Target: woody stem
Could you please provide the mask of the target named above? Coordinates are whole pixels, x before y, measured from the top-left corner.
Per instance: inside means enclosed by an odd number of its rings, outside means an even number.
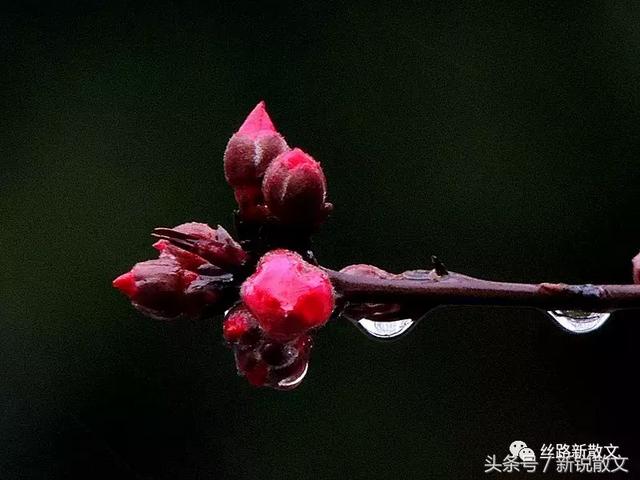
[[[451,272],[439,276],[435,271],[418,279],[414,279],[399,275],[384,279],[362,275],[342,273],[325,268],[337,293],[346,301],[355,302],[417,304],[432,307],[443,305],[479,305],[531,307],[547,310],[556,310],[565,309],[591,311],[609,311],[625,308],[640,308],[640,285],[632,284],[610,285],[570,285],[559,283],[546,283],[534,284],[489,281]]]

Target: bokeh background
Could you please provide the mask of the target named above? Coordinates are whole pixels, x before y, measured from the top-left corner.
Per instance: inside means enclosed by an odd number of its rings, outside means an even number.
[[[218,2],[207,6],[178,2],[17,2],[0,13],[0,479],[186,479],[491,478],[482,472],[486,454],[505,455],[512,440],[524,440],[537,451],[542,443],[617,443],[634,478],[640,470],[637,377],[640,313],[618,313],[598,332],[580,337],[563,332],[540,312],[523,309],[459,308],[436,311],[405,338],[393,344],[373,343],[347,322],[332,322],[318,336],[308,377],[298,390],[287,393],[252,389],[235,373],[232,356],[220,339],[220,319],[163,323],[141,317],[110,285],[111,279],[139,260],[151,257],[149,230],[190,220],[230,223],[233,198],[223,179],[221,160],[226,141],[257,101],[264,98],[276,123],[292,145],[302,146],[322,162],[336,210],[316,242],[316,255],[330,268],[364,261],[394,271],[426,266],[431,253],[439,255],[452,270],[505,281],[630,282],[630,259],[639,249],[640,6],[634,2],[503,2],[325,2]]]

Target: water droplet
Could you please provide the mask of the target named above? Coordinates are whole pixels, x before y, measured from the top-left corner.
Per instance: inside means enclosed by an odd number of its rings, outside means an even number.
[[[416,270],[411,270],[403,272],[400,275],[402,278],[410,280],[431,280],[437,275],[431,270],[418,269]]]
[[[302,382],[307,374],[309,365],[308,361],[306,361],[303,369],[292,375],[277,382],[276,388],[282,390],[291,390],[299,386]]]
[[[595,330],[601,327],[607,320],[611,314],[607,312],[588,312],[577,310],[555,310],[547,312],[560,326],[569,331],[575,333],[587,333]]]
[[[406,308],[399,304],[365,303],[356,303],[347,305],[341,315],[352,323],[369,338],[386,341],[395,340],[408,333],[429,310],[428,308],[414,307]]]
[[[407,333],[416,323],[414,320],[409,318],[392,321],[375,321],[363,318],[357,321],[357,323],[362,330],[368,335],[380,340],[394,340]]]

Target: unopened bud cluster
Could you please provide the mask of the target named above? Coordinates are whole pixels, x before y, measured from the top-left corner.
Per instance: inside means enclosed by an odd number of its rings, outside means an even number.
[[[326,274],[320,269],[305,262],[298,254],[283,250],[276,250],[262,257],[255,272],[241,285],[241,301],[228,312],[223,323],[223,335],[234,351],[237,369],[254,385],[260,386],[264,385],[279,389],[290,389],[297,386],[306,372],[312,341],[310,332],[326,323],[334,309],[334,295],[332,286]]]
[[[149,316],[160,319],[174,319],[181,316],[199,316],[209,308],[219,304],[223,298],[225,288],[233,279],[233,271],[241,267],[247,257],[246,253],[221,226],[213,229],[205,224],[191,222],[172,228],[160,228],[156,236],[163,237],[153,245],[159,253],[159,258],[138,263],[128,272],[113,280],[113,286],[129,297],[133,305],[139,310]]]
[[[244,222],[255,223],[271,222],[284,225],[315,227],[325,219],[331,207],[326,201],[326,180],[320,164],[309,155],[298,148],[291,149],[283,137],[275,128],[265,109],[264,102],[260,102],[249,115],[238,131],[230,138],[224,156],[224,168],[226,180],[233,189],[238,204],[240,217]]]
[[[328,321],[335,307],[335,296],[331,282],[322,269],[307,262],[296,252],[279,248],[283,238],[244,238],[238,243],[223,227],[212,228],[202,223],[188,223],[172,228],[156,228],[153,235],[159,240],[153,245],[159,253],[158,258],[138,263],[128,272],[116,278],[112,284],[128,297],[139,311],[154,318],[172,320],[181,317],[197,317],[226,310],[222,326],[224,339],[233,350],[237,369],[251,384],[285,390],[297,387],[306,374],[312,342],[311,334]],[[268,227],[278,227],[307,236],[327,217],[331,205],[326,202],[326,180],[320,164],[299,148],[291,149],[273,125],[262,101],[254,109],[228,143],[224,156],[224,170],[227,181],[233,189],[238,205],[237,216],[241,223],[252,226],[250,235],[263,236],[277,230]],[[254,248],[258,243],[269,248]]]
[[[240,304],[229,312],[225,320],[223,329],[225,338],[233,348],[237,371],[242,375],[254,386],[266,386],[281,390],[289,390],[299,385],[307,371],[310,352],[312,345],[312,337],[308,334],[303,334],[289,341],[277,341],[269,338],[260,327],[257,320],[244,306]]]

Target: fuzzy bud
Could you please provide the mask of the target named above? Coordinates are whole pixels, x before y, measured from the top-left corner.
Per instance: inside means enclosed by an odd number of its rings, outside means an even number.
[[[283,152],[289,149],[286,142],[282,136],[275,128],[265,108],[265,103],[261,100],[248,116],[238,131],[232,136],[227,145],[224,157],[224,171],[227,182],[234,188],[253,185],[259,186],[265,171],[273,159]]]
[[[267,206],[271,214],[284,224],[315,225],[323,221],[326,217],[331,206],[325,202],[326,198],[326,180],[320,164],[300,149],[296,148],[280,155],[274,160],[266,171],[262,187],[262,192]]]
[[[176,318],[183,315],[190,316],[195,316],[201,313],[205,307],[215,304],[221,297],[221,285],[182,267],[176,258],[166,256],[156,259],[138,263],[128,272],[116,278],[113,282],[113,286],[119,290],[129,298],[134,306],[143,313],[154,318],[167,320]]]
[[[253,345],[262,337],[257,322],[251,313],[250,313],[243,304],[239,304],[228,311],[223,322],[223,336],[228,343],[240,343],[244,345]]]

